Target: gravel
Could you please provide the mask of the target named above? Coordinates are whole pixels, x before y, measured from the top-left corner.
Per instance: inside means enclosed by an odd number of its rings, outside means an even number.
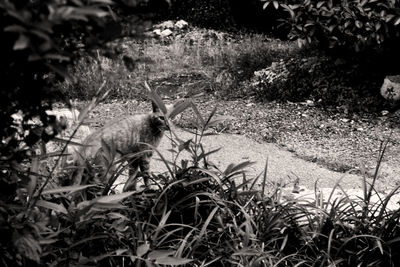
[[[222,100],[207,96],[202,96],[195,99],[196,104],[202,114],[209,114],[213,108],[217,108],[217,115],[228,115],[231,119],[224,121],[213,130],[217,132],[243,135],[259,143],[273,143],[283,149],[293,153],[299,158],[315,163],[325,168],[339,172],[350,172],[358,175],[365,173],[366,176],[373,177],[381,143],[390,138],[381,167],[379,182],[384,187],[391,188],[398,184],[400,175],[400,160],[398,156],[400,151],[400,132],[398,127],[388,120],[389,114],[385,116],[378,116],[371,114],[348,114],[335,110],[324,110],[318,107],[309,106],[305,103],[258,103],[251,100]],[[98,127],[104,124],[108,119],[128,113],[130,114],[150,111],[150,103],[135,100],[123,101],[114,101],[99,105],[91,114],[89,123],[93,127]],[[182,115],[178,125],[184,127],[193,127],[193,115],[189,110]]]

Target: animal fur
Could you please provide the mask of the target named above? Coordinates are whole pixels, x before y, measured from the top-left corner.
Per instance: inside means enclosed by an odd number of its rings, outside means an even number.
[[[153,112],[149,114],[138,114],[129,116],[114,120],[107,124],[102,128],[92,133],[83,141],[83,145],[79,150],[76,157],[76,164],[78,168],[74,179],[74,184],[84,184],[88,181],[82,181],[84,167],[86,160],[93,160],[94,164],[100,166],[102,170],[100,173],[102,178],[102,182],[109,182],[110,175],[107,175],[107,169],[109,164],[106,160],[103,154],[103,146],[114,147],[117,154],[121,157],[136,155],[128,160],[129,164],[129,177],[125,185],[123,190],[127,191],[136,187],[136,178],[140,168],[146,187],[148,184],[150,162],[153,152],[151,147],[157,147],[160,143],[165,130],[169,129],[168,123],[165,117],[153,102]]]

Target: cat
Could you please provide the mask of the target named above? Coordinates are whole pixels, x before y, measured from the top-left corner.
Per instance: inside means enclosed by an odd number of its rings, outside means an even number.
[[[77,168],[72,179],[74,184],[83,184],[88,183],[83,176],[84,168],[86,160],[91,160],[101,168],[100,176],[103,180],[100,182],[113,183],[109,181],[112,170],[107,170],[109,164],[104,156],[104,146],[109,147],[114,147],[116,152],[121,158],[125,158],[129,165],[129,177],[123,189],[124,192],[129,190],[136,189],[137,181],[136,177],[140,170],[146,187],[148,186],[148,182],[150,175],[150,161],[153,154],[153,148],[156,148],[160,143],[165,131],[169,129],[169,123],[166,114],[162,113],[155,103],[152,102],[153,112],[146,114],[136,114],[114,120],[87,136],[82,143],[83,146],[79,148],[75,156],[75,164]],[[137,155],[134,157],[129,157],[133,155]]]

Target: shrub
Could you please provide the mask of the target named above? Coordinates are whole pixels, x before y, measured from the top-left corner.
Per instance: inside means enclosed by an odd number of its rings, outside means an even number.
[[[255,34],[257,35],[245,35],[242,40],[240,37],[237,41],[232,43],[229,48],[222,51],[222,63],[218,67],[215,82],[215,89],[218,94],[231,97],[233,96],[238,97],[248,94],[247,89],[242,85],[253,76],[254,72],[264,68],[279,59],[287,59],[297,51],[295,46],[290,43],[270,40],[264,36]]]
[[[23,142],[29,147],[33,145],[40,139],[46,141],[58,132],[55,126],[52,131],[43,131],[36,125],[28,124],[29,120],[35,117],[39,117],[43,128],[54,126],[54,118],[46,114],[45,110],[50,110],[52,101],[62,99],[60,92],[54,90],[53,83],[67,78],[72,79],[65,70],[78,55],[82,48],[89,50],[108,41],[118,33],[113,27],[106,28],[116,23],[110,21],[106,24],[105,17],[109,15],[107,7],[110,1],[89,1],[85,4],[80,1],[64,1],[54,0],[45,2],[24,0],[15,2],[9,1],[3,1],[0,5],[0,27],[5,30],[1,32],[2,39],[0,52],[3,59],[0,64],[3,87],[1,91],[0,134],[1,141],[0,152],[3,157],[13,157],[19,161],[25,152],[18,148]],[[24,131],[18,132],[11,115],[18,112],[23,112],[22,124]]]
[[[72,80],[65,68],[77,58],[82,49],[90,50],[122,34],[116,22],[105,19],[112,13],[110,6],[113,2],[108,0],[88,1],[71,1],[67,0],[35,1],[26,0],[16,1],[0,1],[0,23],[1,33],[0,54],[2,59],[0,63],[0,77],[2,81],[2,89],[0,93],[0,191],[0,226],[2,237],[0,244],[0,265],[11,266],[38,266],[43,252],[40,242],[47,237],[46,242],[52,242],[48,235],[52,230],[48,221],[49,217],[39,206],[51,207],[58,212],[67,213],[63,207],[47,201],[46,196],[39,201],[43,190],[53,176],[54,169],[48,171],[41,164],[41,159],[55,156],[41,153],[38,143],[44,152],[44,145],[60,131],[63,124],[52,115],[47,114],[45,110],[51,110],[53,101],[63,99],[60,92],[53,90],[55,82],[68,78]]]
[[[291,37],[296,38],[300,46],[309,43],[317,43],[323,48],[331,48],[342,47],[358,51],[368,48],[381,47],[394,40],[399,40],[400,14],[398,10],[400,6],[400,2],[387,0],[383,1],[366,0],[362,1],[324,1],[308,0],[295,3],[288,1],[281,2],[269,0],[264,0],[264,8],[273,5],[276,9],[281,8],[289,12],[290,16],[286,21],[291,27]]]
[[[249,89],[255,93],[260,100],[299,101],[312,100],[326,107],[333,106],[343,106],[350,111],[378,111],[387,105],[378,92],[385,72],[384,68],[378,70],[379,66],[370,66],[374,63],[355,59],[352,62],[345,59],[336,59],[329,56],[314,53],[314,56],[305,55],[274,63],[276,65],[256,72]]]

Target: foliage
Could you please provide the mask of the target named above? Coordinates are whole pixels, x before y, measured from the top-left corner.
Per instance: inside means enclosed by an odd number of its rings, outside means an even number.
[[[53,101],[62,99],[61,95],[53,89],[54,82],[65,79],[74,80],[65,70],[79,55],[80,51],[93,49],[122,34],[112,10],[113,1],[108,0],[66,1],[62,0],[40,1],[23,0],[19,1],[1,0],[0,5],[0,26],[2,30],[0,34],[2,41],[0,45],[1,61],[0,65],[2,85],[0,96],[0,188],[0,224],[2,239],[0,244],[1,256],[1,265],[9,266],[38,264],[43,251],[40,244],[42,235],[46,236],[51,230],[47,224],[49,217],[37,207],[41,205],[52,208],[65,213],[61,206],[38,199],[53,173],[40,163],[42,159],[59,156],[59,154],[43,154],[45,144],[65,127],[65,122],[57,120],[54,115],[49,115],[46,111],[51,110]],[[127,4],[136,5],[139,1],[127,1]],[[122,5],[125,1],[117,2]],[[110,16],[113,20],[106,20]],[[109,50],[111,54],[116,51]]]
[[[60,75],[66,75],[62,69],[71,59],[69,46],[63,43],[80,37],[73,31],[63,30],[63,27],[72,28],[79,25],[80,21],[89,21],[88,25],[96,25],[96,19],[103,18],[107,14],[102,8],[105,4],[100,1],[86,5],[82,4],[64,3],[60,1],[51,1],[46,3],[27,1],[20,1],[15,3],[8,1],[2,1],[0,8],[1,16],[2,39],[1,48],[2,57],[1,70],[3,89],[1,93],[1,139],[8,142],[1,144],[1,155],[5,157],[13,157],[18,158],[18,151],[14,151],[20,142],[14,138],[14,134],[26,140],[28,147],[42,138],[47,141],[50,137],[45,131],[39,132],[30,131],[28,136],[24,137],[24,133],[18,133],[16,129],[12,127],[13,123],[11,115],[21,110],[24,114],[23,123],[24,131],[34,127],[27,125],[28,120],[35,116],[40,116],[43,126],[46,127],[54,123],[54,118],[49,118],[44,111],[50,108],[50,100],[58,97],[51,89],[52,76],[48,73],[56,73]]]
[[[272,5],[277,9],[283,9],[289,13],[289,18],[285,19],[286,23],[290,25],[291,31],[291,37],[296,38],[300,46],[310,43],[317,43],[324,48],[333,48],[342,47],[359,51],[364,49],[383,46],[394,41],[399,40],[400,14],[399,10],[400,6],[400,2],[391,0],[379,1],[372,0],[332,1],[318,1],[314,0],[298,1],[286,1],[264,0],[264,8]]]
[[[1,43],[1,76],[3,83],[3,88],[1,92],[0,137],[2,141],[0,147],[0,152],[2,156],[9,159],[11,157],[19,161],[23,159],[28,149],[20,149],[25,145],[31,148],[38,140],[49,141],[59,130],[54,117],[48,116],[45,111],[51,109],[52,101],[62,98],[61,94],[53,88],[54,83],[66,78],[71,81],[75,79],[67,74],[66,67],[72,63],[75,58],[79,57],[79,52],[83,50],[90,51],[99,46],[122,35],[123,31],[111,9],[113,2],[109,0],[83,1],[62,1],[58,0],[46,1],[14,1],[3,0],[0,5],[1,18],[0,27],[5,30],[1,32],[1,39],[6,41]],[[11,114],[22,112],[22,131],[18,131]],[[39,116],[40,125],[28,123],[31,119]],[[111,46],[108,50],[108,54],[118,53]],[[138,1],[129,1],[136,6]],[[131,27],[130,32],[135,28]]]
[[[95,93],[102,81],[102,76],[107,77],[106,86],[111,89],[109,97],[120,99],[143,98],[140,81],[147,80],[155,87],[162,96],[172,97],[176,95],[190,96],[205,91],[223,96],[240,96],[241,84],[252,76],[253,72],[270,64],[278,58],[286,58],[298,52],[295,43],[286,42],[270,39],[264,35],[243,33],[234,35],[224,32],[194,27],[187,31],[177,32],[175,36],[166,39],[148,38],[139,41],[131,40],[125,40],[121,56],[111,59],[104,57],[101,50],[96,58],[84,57],[71,67],[70,72],[77,78],[74,83],[60,83],[61,90],[66,93],[69,97],[83,99],[90,99]],[[132,58],[134,63],[134,69],[130,70],[124,67],[122,63],[124,56]]]
[[[387,144],[383,144],[375,175],[369,186],[367,179],[363,179],[364,199],[354,200],[344,193],[343,199],[312,203],[300,200],[285,201],[281,196],[281,188],[274,186],[266,196],[268,182],[266,169],[261,176],[250,179],[246,176],[246,168],[252,164],[247,161],[237,164],[230,164],[225,170],[221,170],[207,159],[219,150],[205,151],[201,140],[212,133],[210,129],[227,118],[215,116],[215,109],[205,117],[189,99],[179,103],[169,115],[171,119],[187,108],[191,108],[196,116],[193,122],[193,138],[183,141],[171,130],[171,151],[174,155],[171,161],[159,154],[168,171],[162,174],[151,174],[151,186],[124,193],[114,193],[109,184],[92,184],[61,187],[55,184],[35,193],[36,203],[28,207],[27,214],[16,208],[2,209],[2,216],[7,213],[8,231],[3,231],[12,242],[2,245],[1,262],[6,266],[52,265],[57,266],[82,265],[117,266],[161,266],[165,265],[220,266],[324,266],[334,264],[338,266],[395,266],[398,258],[400,217],[398,210],[388,211],[386,207],[392,195],[398,191],[397,187],[385,198],[377,202],[371,201],[380,164]],[[110,149],[104,149],[104,155],[110,163],[117,164]],[[164,105],[158,95],[153,92],[149,95],[163,109]],[[120,176],[125,166],[115,168],[114,176]],[[180,155],[187,151],[192,158],[181,160]],[[96,169],[87,169],[88,176],[96,176]],[[59,173],[55,172],[45,180],[55,178]],[[339,188],[339,181],[334,190]]]
[[[379,93],[379,88],[384,77],[385,67],[380,68],[378,65],[372,66],[373,62],[369,62],[355,59],[351,61],[343,59],[336,59],[326,55],[313,53],[307,55],[304,52],[304,55],[277,62],[267,68],[256,72],[248,89],[256,94],[257,97],[262,100],[299,101],[312,100],[320,104],[325,107],[334,106],[343,106],[350,111],[379,111],[385,104]]]

